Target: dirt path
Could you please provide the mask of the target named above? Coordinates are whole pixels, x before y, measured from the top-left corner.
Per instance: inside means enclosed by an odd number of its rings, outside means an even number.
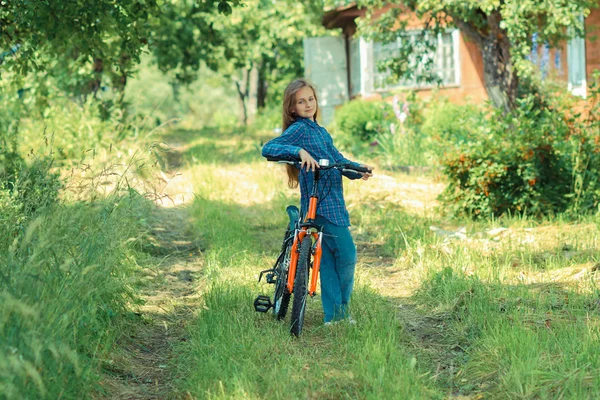
[[[199,305],[200,291],[199,279],[202,266],[202,246],[195,238],[185,204],[194,197],[180,189],[191,186],[178,171],[181,164],[181,154],[176,146],[167,157],[167,171],[162,173],[162,181],[170,187],[168,196],[158,201],[150,219],[154,222],[146,240],[146,251],[152,256],[151,267],[146,269],[139,294],[143,303],[135,310],[140,322],[133,325],[135,330],[124,335],[120,342],[121,352],[106,367],[106,374],[103,384],[107,392],[105,398],[110,399],[132,399],[141,400],[182,398],[176,394],[175,378],[172,374],[170,362],[173,356],[173,345],[186,340],[185,329],[187,322],[191,321]]]

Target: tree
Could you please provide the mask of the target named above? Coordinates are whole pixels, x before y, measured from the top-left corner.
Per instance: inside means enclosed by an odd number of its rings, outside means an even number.
[[[149,40],[149,47],[152,52],[154,62],[163,73],[172,73],[174,81],[178,84],[188,84],[197,79],[197,72],[203,62],[212,69],[217,69],[219,60],[223,56],[222,49],[228,39],[214,28],[214,21],[217,17],[211,4],[194,1],[179,1],[167,7],[151,21],[151,34]],[[232,9],[219,15],[223,18],[227,19],[231,17]]]
[[[393,1],[363,0],[358,4],[367,8],[367,16],[362,28],[383,42],[391,42],[402,34],[407,25],[406,20],[402,20],[401,15],[411,10],[424,21],[424,29],[435,34],[452,25],[457,27],[467,38],[477,45],[483,57],[485,86],[489,97],[495,106],[507,112],[512,109],[524,83],[530,80],[534,73],[532,64],[527,58],[532,49],[532,35],[537,34],[538,40],[546,42],[551,46],[557,46],[572,37],[584,35],[584,25],[581,17],[589,14],[591,8],[598,5],[597,0],[401,0]],[[400,78],[406,71],[406,64],[401,57],[396,57],[387,64],[396,78]],[[378,10],[383,10],[383,14],[379,16],[375,24],[371,23]]]
[[[123,108],[124,89],[128,78],[139,62],[141,52],[149,46],[154,51],[157,62],[163,70],[176,69],[180,80],[186,81],[203,58],[208,57],[214,39],[209,25],[204,22],[213,14],[231,15],[232,7],[241,5],[241,0],[73,0],[67,1],[29,0],[0,0],[0,102],[4,112],[0,114],[0,155],[7,152],[15,153],[18,136],[19,121],[27,110],[41,111],[52,94],[65,95],[84,101],[90,94],[95,98],[99,90],[110,86],[116,93],[116,103],[111,99],[99,104],[102,110],[111,110],[114,103]]]
[[[322,8],[320,2],[277,1],[271,0],[247,0],[244,7],[236,8],[230,17],[214,16],[214,28],[225,41],[224,46],[218,50],[218,63],[213,67],[232,79],[238,91],[242,113],[242,119],[244,123],[248,121],[251,92],[250,87],[256,85],[256,108],[265,108],[269,91],[273,85],[303,75],[303,37],[315,35],[325,30],[320,23]]]
[[[198,19],[198,15],[207,16],[214,13],[231,14],[231,5],[239,5],[241,0],[177,0],[173,1],[159,0],[98,0],[58,1],[36,0],[1,0],[0,5],[0,78],[7,72],[17,77],[50,69],[56,75],[61,68],[68,82],[65,88],[72,91],[88,91],[96,93],[100,85],[100,78],[108,76],[113,88],[122,90],[132,69],[139,63],[139,56],[147,45],[156,46],[159,63],[164,69],[180,66],[183,70],[194,67],[206,52],[191,53],[185,48],[191,44],[173,32],[183,19],[186,28],[195,27],[201,34],[192,37],[205,46],[212,38],[209,31]],[[173,45],[181,48],[178,57],[160,50]],[[73,81],[74,75],[81,78],[76,85]],[[196,43],[195,51],[201,45]],[[189,13],[181,12],[188,8]]]

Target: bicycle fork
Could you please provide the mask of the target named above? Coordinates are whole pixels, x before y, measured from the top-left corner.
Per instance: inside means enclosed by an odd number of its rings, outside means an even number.
[[[320,267],[322,252],[322,232],[308,232],[308,229],[297,230],[292,247],[291,252],[290,268],[289,269],[287,286],[289,293],[293,293],[294,283],[298,262],[299,252],[298,245],[303,240],[310,240],[315,239],[315,243],[312,249],[311,254],[313,255],[312,272],[310,284],[308,292],[311,297],[315,297],[319,271]]]

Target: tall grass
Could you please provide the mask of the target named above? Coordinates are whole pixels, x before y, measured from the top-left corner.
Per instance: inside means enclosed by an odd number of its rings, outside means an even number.
[[[143,201],[133,195],[119,198],[113,197],[101,202],[84,204],[57,205],[36,217],[26,228],[25,233],[14,238],[3,237],[2,244],[9,244],[0,251],[0,295],[2,306],[0,310],[0,340],[2,347],[0,354],[0,392],[4,398],[82,398],[88,396],[97,382],[100,368],[112,346],[126,315],[130,313],[128,304],[137,300],[133,287],[134,271],[138,268],[135,259],[141,227],[138,222],[148,210]]]
[[[198,199],[194,207],[203,241],[209,246],[206,252],[206,285],[204,303],[197,320],[190,325],[187,343],[178,347],[176,365],[180,374],[186,377],[181,388],[200,398],[295,398],[314,397],[337,398],[381,398],[392,392],[407,397],[435,398],[435,392],[427,389],[420,371],[415,368],[415,361],[399,347],[402,331],[393,317],[394,309],[379,295],[361,284],[354,295],[353,312],[361,325],[357,327],[339,325],[330,329],[322,325],[322,313],[319,299],[309,301],[305,329],[300,340],[294,340],[290,337],[288,324],[275,322],[269,315],[257,315],[252,308],[253,297],[267,289],[255,283],[257,273],[262,269],[266,269],[274,259],[277,242],[282,233],[278,227],[285,226],[283,215],[275,219],[279,224],[271,223],[258,229],[260,215],[271,215],[271,206],[253,207],[247,208]],[[283,214],[285,201],[275,200],[276,208]]]
[[[453,343],[455,358],[463,360],[446,383],[460,392],[483,392],[494,398],[593,398],[600,396],[600,385],[591,377],[597,375],[600,365],[596,356],[598,349],[598,288],[595,277],[595,267],[590,267],[590,250],[595,247],[595,240],[580,240],[576,250],[553,249],[544,240],[539,245],[546,248],[544,252],[516,250],[514,245],[503,246],[507,256],[495,252],[489,255],[478,254],[473,249],[448,256],[443,260],[426,255],[430,268],[416,297],[424,313],[436,316],[444,328],[438,332],[440,342]],[[539,260],[540,254],[544,254],[545,261]],[[571,252],[580,254],[573,258]]]
[[[34,113],[22,115],[18,125],[17,155],[12,170],[0,169],[4,181],[0,184],[0,399],[75,399],[88,398],[102,391],[100,384],[103,367],[109,364],[117,340],[132,322],[132,306],[139,301],[135,286],[141,266],[146,256],[140,251],[151,203],[137,191],[144,162],[151,164],[146,152],[139,151],[147,146],[146,135],[136,135],[137,126],[124,126],[121,118],[102,119],[94,103],[79,105],[59,98],[49,106],[45,119]]]

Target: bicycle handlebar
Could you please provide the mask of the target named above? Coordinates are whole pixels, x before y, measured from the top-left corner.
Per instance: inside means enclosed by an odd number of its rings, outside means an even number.
[[[324,170],[333,169],[337,169],[343,172],[370,173],[373,172],[365,167],[355,166],[351,165],[353,164],[347,163],[335,163],[328,166],[319,166],[319,169]],[[284,163],[292,165],[300,166],[302,162],[295,160],[279,159],[270,157],[266,157],[268,162],[269,161],[281,163]]]

